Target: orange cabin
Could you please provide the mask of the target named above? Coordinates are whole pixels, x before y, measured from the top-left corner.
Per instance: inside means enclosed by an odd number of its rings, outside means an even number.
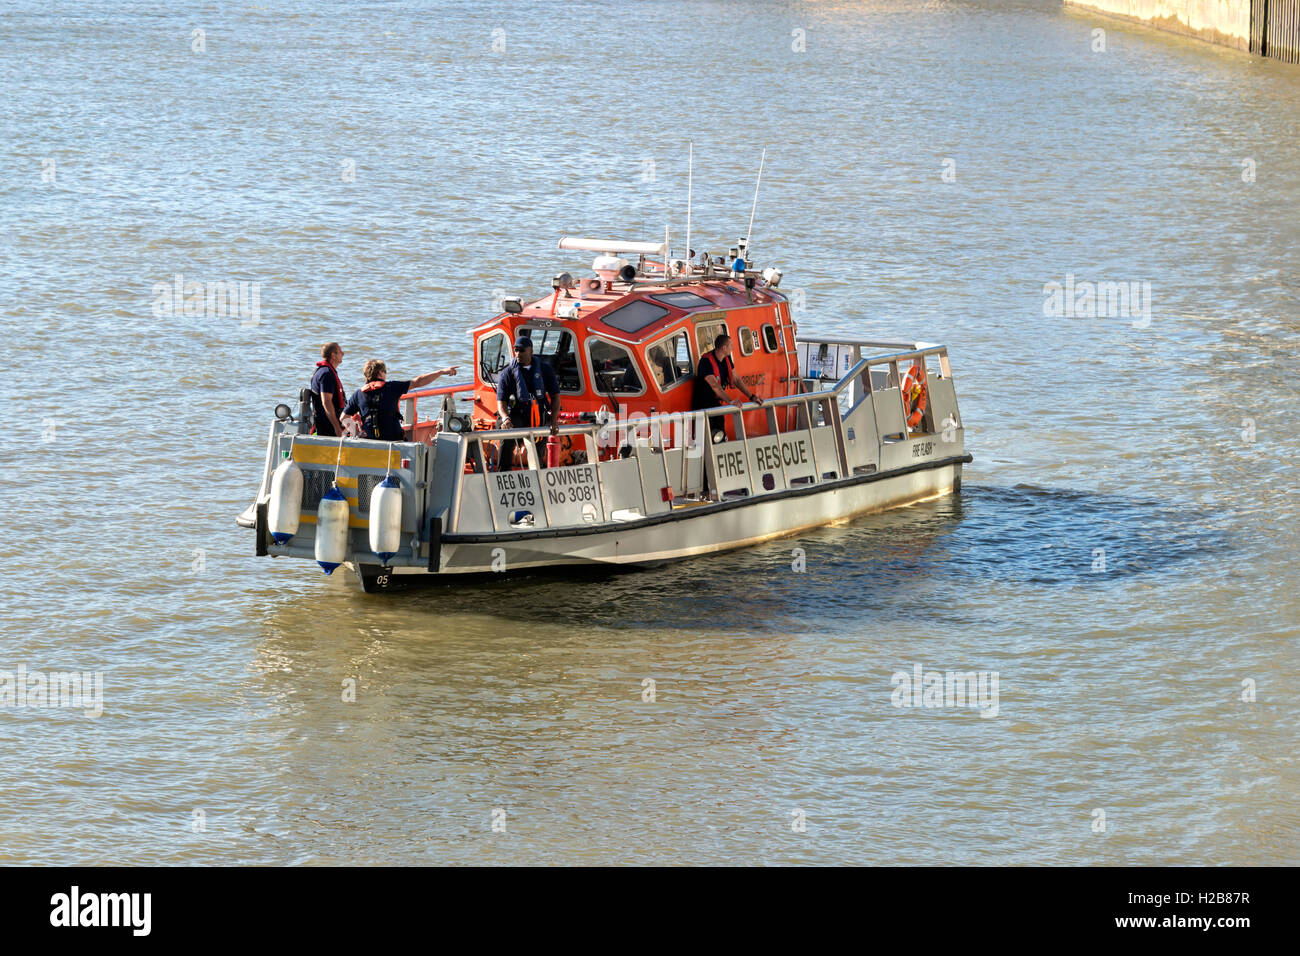
[[[676,283],[611,281],[591,278],[530,303],[516,313],[507,311],[473,330],[475,365],[473,424],[477,430],[494,428],[497,416],[496,377],[513,359],[513,341],[523,331],[533,340],[535,353],[555,371],[561,390],[561,421],[571,422],[585,419],[605,407],[614,416],[690,411],[694,372],[703,354],[713,348],[714,337],[725,331],[731,336],[735,374],[759,397],[787,396],[800,390],[794,326],[786,297],[771,287],[747,288],[742,280],[706,279]],[[745,428],[766,431],[765,412],[746,413]]]

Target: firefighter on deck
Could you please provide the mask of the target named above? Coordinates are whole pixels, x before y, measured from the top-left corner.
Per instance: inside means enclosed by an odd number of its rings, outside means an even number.
[[[739,404],[728,399],[726,392],[727,387],[734,387],[752,401],[762,405],[762,398],[757,395],[735,376],[734,364],[731,358],[732,347],[730,335],[720,334],[715,339],[713,349],[702,356],[696,370],[692,396],[692,410],[710,409],[730,404]],[[709,417],[709,429],[714,443],[725,439],[724,416],[718,415]]]
[[[502,428],[527,428],[549,423],[552,436],[558,432],[560,408],[560,390],[556,374],[548,363],[535,356],[533,344],[528,335],[520,334],[514,342],[515,359],[500,372],[497,384],[498,418]],[[509,439],[501,442],[496,471],[513,471],[516,449],[520,447],[520,440]],[[539,454],[545,454],[541,450],[542,440],[538,440]]]

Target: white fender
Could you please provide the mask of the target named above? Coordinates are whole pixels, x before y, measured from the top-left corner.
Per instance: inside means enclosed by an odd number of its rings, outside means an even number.
[[[369,515],[369,541],[371,550],[387,564],[400,548],[402,513],[402,492],[400,482],[390,475],[371,491]]]
[[[302,470],[295,461],[286,457],[275,470],[272,477],[269,496],[268,521],[269,530],[277,544],[286,544],[298,531],[304,482]]]
[[[330,574],[346,560],[348,544],[349,505],[336,484],[320,500],[317,509],[315,548],[315,558],[326,574]]]

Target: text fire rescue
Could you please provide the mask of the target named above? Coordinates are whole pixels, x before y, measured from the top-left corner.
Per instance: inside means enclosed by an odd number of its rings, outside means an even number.
[[[754,465],[760,471],[779,471],[782,466],[791,467],[808,463],[809,458],[806,438],[783,443],[779,445],[775,442],[765,445],[755,445],[753,449]],[[727,451],[718,455],[716,461],[719,473],[725,477],[742,476],[746,474],[743,451]]]

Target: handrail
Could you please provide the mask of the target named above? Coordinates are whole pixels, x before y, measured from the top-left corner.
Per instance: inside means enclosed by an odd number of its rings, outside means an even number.
[[[543,426],[502,429],[485,429],[456,433],[465,437],[489,441],[535,437],[548,437],[551,433],[550,426]],[[601,429],[606,426],[598,421],[594,423],[572,423],[562,424],[557,427],[555,434],[563,435],[587,434]]]
[[[737,441],[749,441],[744,428],[744,414],[801,405],[805,407],[804,424],[783,433],[779,413],[767,418],[769,433],[779,440],[786,434],[804,430],[813,437],[813,407],[821,405],[822,428],[829,429],[833,445],[825,460],[815,441],[811,446],[812,466],[818,481],[826,475],[844,477],[862,469],[852,466],[846,439],[845,417],[830,411],[845,391],[863,385],[868,398],[873,391],[868,374],[872,366],[890,364],[897,375],[899,363],[938,354],[947,373],[947,347],[939,345],[915,347],[862,357],[830,388],[742,403],[687,411],[671,411],[613,419],[513,428],[497,428],[455,433],[461,438],[457,471],[464,471],[475,442],[524,441],[530,469],[542,467],[532,443],[551,434],[582,437],[601,446],[601,434],[612,428],[617,440],[640,445],[642,430],[649,430],[651,448],[668,453],[667,425],[674,426],[673,447],[691,449],[712,447],[707,439],[701,440],[699,429],[687,429],[685,443],[678,445],[683,433],[677,429],[685,422],[701,422],[718,415],[735,416]],[[466,483],[458,480],[450,507],[450,528],[458,529]],[[640,484],[643,513],[650,514],[643,463]],[[604,501],[605,474],[597,467],[594,477],[599,494]],[[549,526],[551,520],[549,504],[543,497],[540,508]],[[663,466],[670,489],[675,481],[665,457]],[[493,526],[500,526],[495,510],[492,517]],[[706,475],[711,468],[706,458]],[[486,462],[480,455],[476,460]]]
[[[472,383],[461,385],[451,385],[428,389],[417,390],[405,393],[400,396],[400,400],[437,396],[475,390],[476,385]]]
[[[858,339],[835,336],[807,336],[800,334],[796,336],[796,343],[839,345],[857,347],[886,348],[915,348],[921,343],[911,342],[893,342],[865,339]]]
[[[606,422],[561,424],[556,434],[587,434],[614,425],[626,428],[645,428],[672,422],[687,416],[713,417],[722,414],[734,414],[755,411],[774,406],[780,407],[804,402],[819,401],[838,396],[851,387],[853,380],[871,366],[920,358],[928,354],[946,353],[946,346],[937,345],[904,351],[863,357],[830,388],[763,399],[762,406],[755,402],[731,403],[706,409],[672,412],[662,412],[618,421],[613,419]],[[494,429],[458,433],[470,437],[484,436],[480,440],[514,439],[532,437],[545,437],[551,433],[549,425],[532,427],[505,429]]]
[[[850,384],[855,375],[860,374],[862,364],[876,365],[888,362],[920,358],[926,355],[946,353],[948,347],[941,345],[927,345],[916,343],[896,343],[836,338],[799,336],[798,341],[813,344],[835,344],[859,347],[867,346],[898,349],[902,351],[865,356],[838,380],[834,387],[810,393],[796,393],[790,396],[776,396],[764,400],[765,404],[791,404],[808,395],[826,395],[832,392],[837,394]],[[459,385],[451,385],[409,392],[401,396],[402,400],[474,391],[477,385],[470,383]],[[657,423],[660,417],[679,415],[684,413],[663,412],[658,415],[637,419],[641,425]],[[728,404],[709,409],[692,410],[703,413],[714,412],[718,409],[733,409],[739,406]],[[745,403],[738,408],[745,411],[751,411],[759,407],[756,403]],[[549,426],[541,426],[544,430],[549,431]]]

